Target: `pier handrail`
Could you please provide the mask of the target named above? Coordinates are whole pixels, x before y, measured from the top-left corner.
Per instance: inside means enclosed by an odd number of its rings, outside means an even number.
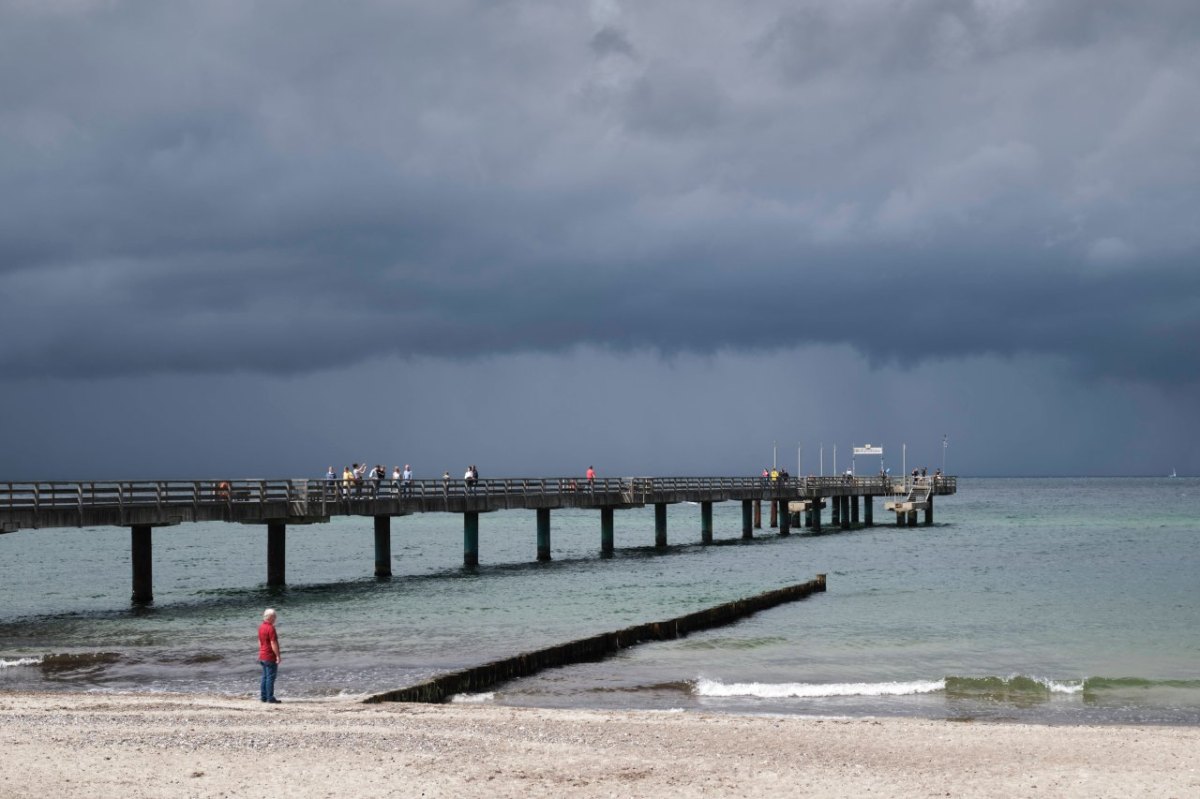
[[[370,508],[356,503],[362,500],[395,502],[394,511],[448,510],[450,503],[486,501],[494,508],[557,505],[641,505],[653,502],[720,501],[734,496],[787,499],[853,493],[905,495],[915,485],[910,477],[895,480],[881,475],[862,477],[810,475],[777,480],[751,476],[717,477],[598,477],[591,481],[579,476],[494,478],[481,479],[471,486],[462,479],[415,479],[407,483],[388,478],[347,482],[342,479],[234,479],[0,482],[0,521],[18,514],[53,514],[60,520],[66,512],[79,523],[96,512],[116,511],[122,514],[151,511],[165,520],[184,515],[229,518],[246,515],[238,509],[251,505],[261,508],[263,517],[321,517],[372,512]],[[931,476],[915,483],[928,486],[937,494],[956,494],[956,477]]]
[[[775,480],[753,477],[596,477],[592,482],[578,476],[551,477],[485,478],[471,486],[461,479],[415,479],[406,485],[389,478],[348,482],[341,479],[235,479],[0,482],[0,510],[30,510],[97,507],[170,507],[251,502],[329,502],[355,498],[501,496],[544,497],[587,492],[644,498],[657,493],[715,492],[763,489],[767,495],[817,491],[880,490],[889,493],[906,493],[915,485],[911,477],[895,480],[885,476],[848,477],[807,475]],[[916,484],[955,491],[956,477],[931,476],[917,479]]]

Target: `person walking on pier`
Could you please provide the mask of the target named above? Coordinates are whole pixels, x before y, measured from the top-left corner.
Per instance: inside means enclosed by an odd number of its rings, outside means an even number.
[[[274,695],[274,687],[276,679],[278,666],[281,659],[279,643],[275,627],[275,623],[277,616],[275,609],[267,608],[263,615],[263,621],[258,629],[259,651],[259,661],[262,668],[262,674],[260,686],[260,701],[267,703],[281,703]]]
[[[413,473],[409,464],[405,464],[402,474],[402,486],[404,496],[409,496],[411,493],[411,488],[413,477]]]
[[[593,466],[589,465],[585,474],[587,486],[589,492],[593,492],[596,474]]]

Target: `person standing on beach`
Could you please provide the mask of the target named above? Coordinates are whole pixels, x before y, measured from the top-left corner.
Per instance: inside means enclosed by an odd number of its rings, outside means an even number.
[[[275,628],[277,613],[273,608],[267,608],[263,615],[263,621],[258,630],[259,650],[259,661],[262,668],[262,675],[260,687],[260,701],[267,703],[281,703],[274,695],[274,687],[279,663],[281,659],[279,644]]]

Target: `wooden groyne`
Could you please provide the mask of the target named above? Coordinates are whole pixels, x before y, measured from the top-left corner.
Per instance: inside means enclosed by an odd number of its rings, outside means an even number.
[[[605,659],[623,649],[649,641],[671,640],[698,631],[726,625],[758,612],[826,590],[826,575],[818,574],[813,580],[726,603],[693,613],[659,622],[651,622],[593,636],[487,663],[467,669],[449,673],[419,684],[370,696],[364,703],[401,702],[441,703],[456,694],[484,692],[510,680],[530,676],[546,669]]]

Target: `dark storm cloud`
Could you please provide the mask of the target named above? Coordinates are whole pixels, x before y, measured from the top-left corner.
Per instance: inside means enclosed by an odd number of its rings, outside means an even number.
[[[7,377],[256,372],[298,374],[394,355],[460,358],[524,352],[567,352],[579,345],[673,353],[850,344],[877,365],[982,355],[1049,355],[1091,375],[1186,384],[1200,374],[1200,299],[1197,147],[1200,10],[1190,3],[1004,2],[825,3],[395,2],[148,4],[78,0],[60,3],[0,2],[0,367]]]

